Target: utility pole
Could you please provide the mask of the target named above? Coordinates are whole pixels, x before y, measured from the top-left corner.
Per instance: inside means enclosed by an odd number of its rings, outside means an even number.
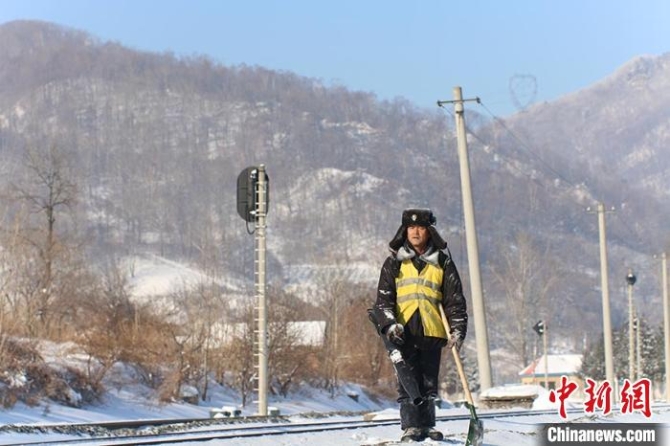
[[[608,267],[606,237],[605,218],[605,208],[603,203],[598,203],[597,208],[599,227],[600,261],[601,267],[601,287],[602,297],[603,319],[604,352],[605,356],[606,379],[610,383],[615,386],[617,385],[614,374],[613,349],[611,321],[610,302],[608,282]],[[591,212],[591,207],[586,209]]]
[[[266,198],[267,188],[265,167],[262,163],[258,169],[256,212],[256,223],[255,232],[256,254],[255,258],[256,266],[256,293],[258,301],[258,414],[265,417],[268,412],[267,396],[268,390],[268,379],[267,375],[268,363],[266,289],[266,225],[267,203]]]
[[[632,295],[633,286],[636,281],[636,277],[633,273],[632,269],[629,268],[626,278],[628,293],[629,341],[629,379],[632,383],[635,379],[635,352],[634,329],[634,317],[633,294]]]
[[[466,135],[463,102],[468,101],[480,102],[479,98],[463,100],[461,87],[453,87],[453,101],[438,101],[437,105],[441,107],[445,104],[454,103],[455,119],[457,136],[463,206],[464,214],[468,260],[477,350],[479,378],[481,392],[492,386],[489,347],[481,279],[475,218],[470,177],[470,171]]]
[[[662,255],[662,281],[663,297],[664,319],[664,335],[665,357],[665,367],[666,389],[666,402],[670,402],[670,305],[668,293],[667,261],[667,256],[665,252]]]

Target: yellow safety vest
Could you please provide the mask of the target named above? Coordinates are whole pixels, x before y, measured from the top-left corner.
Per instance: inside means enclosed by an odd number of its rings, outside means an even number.
[[[419,309],[425,336],[441,338],[447,338],[439,310],[442,299],[441,289],[444,271],[440,267],[427,263],[421,272],[418,272],[410,258],[402,261],[399,274],[395,281],[396,285],[396,312],[398,322],[405,325],[414,313]]]

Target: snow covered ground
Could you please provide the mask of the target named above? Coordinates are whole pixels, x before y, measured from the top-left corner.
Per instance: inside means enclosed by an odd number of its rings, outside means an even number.
[[[87,422],[107,420],[129,420],[173,417],[177,418],[208,417],[210,407],[237,406],[234,394],[216,389],[211,401],[197,405],[181,404],[158,405],[132,391],[111,391],[102,404],[79,409],[45,403],[31,408],[20,404],[13,408],[0,410],[0,425],[37,424],[41,425],[68,422]],[[568,421],[606,423],[659,423],[670,427],[670,407],[666,405],[654,405],[650,419],[639,413],[622,414],[616,406],[607,417],[601,413],[587,414],[580,410],[569,412],[567,420],[560,417],[557,404],[549,402],[548,393],[543,393],[535,402],[534,411],[541,413],[524,416],[507,417],[502,414],[494,419],[484,419],[484,446],[529,446],[539,444],[537,433],[538,426],[543,423],[562,423]],[[399,416],[395,402],[378,403],[368,399],[361,390],[354,386],[344,386],[338,394],[332,398],[323,392],[315,390],[305,391],[286,399],[270,399],[270,405],[279,409],[282,415],[290,415],[297,422],[305,422],[299,413],[337,411],[368,411],[377,413],[377,418],[391,418]],[[351,430],[272,436],[257,438],[184,443],[188,445],[290,446],[297,445],[373,445],[381,439],[397,439],[400,435],[399,425],[392,425]],[[30,441],[44,441],[63,438],[62,434],[20,434],[5,430],[5,426],[0,428],[0,445],[13,444]],[[448,445],[464,445],[468,420],[438,422],[437,428],[447,434]],[[446,408],[436,410],[438,415],[465,414],[465,409],[445,404]],[[258,408],[253,405],[243,409],[243,415],[252,415]],[[572,402],[567,406],[573,409],[582,407],[579,402]],[[353,392],[358,392],[358,402],[347,396]],[[492,412],[479,408],[478,414],[483,415]],[[435,444],[427,439],[424,444]],[[545,409],[553,410],[546,414]]]

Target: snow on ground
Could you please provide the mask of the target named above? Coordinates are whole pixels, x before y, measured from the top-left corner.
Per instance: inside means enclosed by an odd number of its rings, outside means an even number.
[[[194,405],[179,403],[159,405],[146,398],[138,387],[133,391],[112,389],[100,404],[78,409],[43,403],[36,407],[30,407],[20,404],[10,409],[0,409],[0,424],[50,424],[68,422],[86,422],[108,420],[127,420],[132,419],[208,417],[210,407],[239,406],[237,399],[233,392],[219,387],[214,389],[210,401]],[[567,420],[559,417],[557,404],[550,402],[547,391],[538,397],[533,408],[535,412],[550,409],[555,411],[519,417],[507,417],[502,414],[495,419],[484,419],[484,446],[529,446],[538,444],[537,428],[542,423],[561,423],[566,421],[608,423],[659,423],[670,427],[670,407],[666,405],[655,405],[650,419],[638,412],[623,414],[616,406],[607,417],[600,412],[588,415],[581,410],[568,413]],[[386,419],[398,416],[397,405],[391,401],[378,403],[368,398],[358,386],[342,386],[334,397],[315,389],[304,390],[289,398],[269,398],[270,406],[278,408],[282,415],[290,415],[295,422],[305,422],[304,418],[296,415],[301,413],[339,411],[367,411],[376,413],[376,418]],[[257,438],[184,443],[188,445],[286,446],[303,445],[370,445],[382,439],[397,439],[401,435],[399,425],[394,425],[352,430],[272,436]],[[468,420],[438,422],[437,428],[446,434],[449,445],[464,445],[468,426]],[[44,441],[63,438],[62,434],[20,434],[1,432],[0,445],[28,441]],[[445,404],[442,409],[437,409],[437,416],[467,413],[465,408]],[[243,409],[243,416],[256,413],[257,407],[252,404]],[[580,408],[581,404],[572,400],[567,408]],[[354,393],[358,393],[358,402],[349,397]],[[480,408],[479,415],[493,412]],[[429,445],[437,443],[426,440],[423,444]]]

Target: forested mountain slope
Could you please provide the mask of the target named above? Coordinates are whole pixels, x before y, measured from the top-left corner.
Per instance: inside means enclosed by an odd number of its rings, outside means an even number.
[[[141,52],[73,30],[42,22],[12,22],[0,26],[0,165],[3,190],[25,190],[33,178],[25,153],[45,153],[53,147],[76,191],[76,202],[59,210],[55,231],[60,237],[75,236],[93,264],[137,253],[151,253],[195,265],[222,279],[222,292],[253,292],[253,243],[243,220],[236,214],[236,177],[246,166],[265,164],[270,178],[271,200],[268,218],[269,282],[307,297],[315,289],[328,290],[335,281],[352,280],[373,292],[379,267],[405,207],[432,207],[468,287],[458,162],[451,112],[419,109],[406,100],[380,101],[372,94],[324,85],[320,80],[251,66],[224,66],[204,56],[182,57]],[[467,110],[472,177],[491,340],[499,346],[519,337],[533,343],[532,325],[540,317],[550,318],[557,337],[579,346],[585,336],[598,336],[601,325],[597,216],[585,210],[600,201],[619,209],[608,220],[615,320],[625,316],[625,303],[618,293],[628,266],[640,269],[641,312],[658,307],[660,296],[656,267],[650,256],[667,244],[670,114],[668,55],[636,59],[604,81],[549,104],[540,104],[509,118],[493,117],[482,107]],[[21,213],[27,202],[8,192],[2,196],[6,229],[19,221],[36,231],[45,227],[39,215]]]

